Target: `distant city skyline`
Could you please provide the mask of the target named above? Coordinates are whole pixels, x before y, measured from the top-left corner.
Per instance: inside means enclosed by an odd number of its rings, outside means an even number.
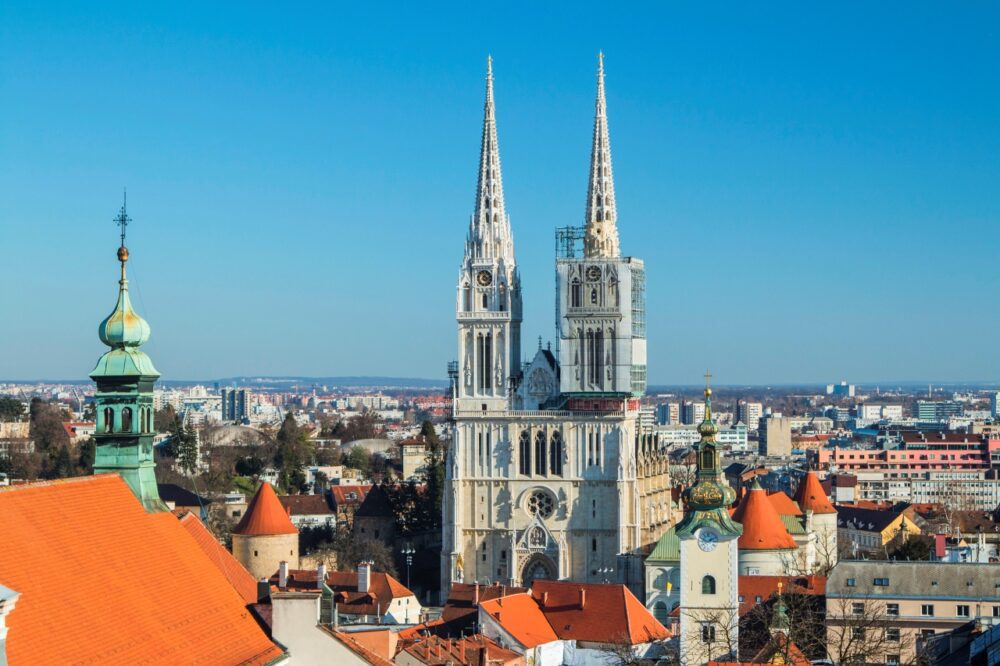
[[[866,6],[651,9],[640,23],[634,14],[577,6],[575,22],[553,7],[529,16],[465,6],[441,11],[314,7],[292,13],[276,7],[170,9],[114,3],[84,9],[11,2],[0,11],[0,210],[3,244],[0,380],[85,379],[103,350],[96,326],[112,309],[117,289],[117,214],[123,185],[129,190],[129,275],[135,307],[153,328],[147,348],[165,380],[244,376],[374,376],[442,379],[455,353],[454,289],[475,191],[486,55],[492,52],[506,203],[524,287],[524,354],[553,339],[554,228],[583,222],[597,50],[604,50],[622,252],[646,259],[650,386],[695,385],[708,367],[720,385],[823,385],[845,379],[856,384],[941,382],[996,382],[1000,377],[1000,312],[990,306],[1000,278],[987,250],[1000,246],[1000,126],[1000,48],[992,32],[1000,7]]]

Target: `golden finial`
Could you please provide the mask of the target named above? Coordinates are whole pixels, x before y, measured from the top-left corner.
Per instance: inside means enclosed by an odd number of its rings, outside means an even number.
[[[712,391],[710,387],[710,383],[712,376],[710,372],[707,370],[704,376],[706,384],[705,393],[706,398],[712,396]]]

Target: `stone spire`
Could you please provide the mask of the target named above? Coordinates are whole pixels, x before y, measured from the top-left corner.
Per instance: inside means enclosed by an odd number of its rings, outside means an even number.
[[[505,208],[497,133],[493,85],[492,58],[488,57],[483,129],[475,210],[470,225],[467,254],[471,258],[501,258],[513,262],[513,243]]]
[[[617,219],[604,82],[603,53],[599,57],[596,106],[586,212],[584,249],[586,257],[620,257],[618,230],[616,226]]]

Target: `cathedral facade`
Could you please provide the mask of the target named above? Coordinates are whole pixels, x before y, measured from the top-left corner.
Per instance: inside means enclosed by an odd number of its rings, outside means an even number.
[[[452,582],[528,585],[537,578],[598,582],[641,578],[641,567],[633,556],[664,533],[672,517],[666,457],[652,436],[639,431],[638,409],[646,384],[645,275],[641,259],[621,256],[601,59],[584,227],[557,230],[556,350],[540,345],[530,362],[521,362],[522,287],[503,193],[491,65],[488,74],[476,203],[469,229],[457,287],[458,360],[450,366],[455,427],[447,464],[443,524],[442,579],[445,588]]]

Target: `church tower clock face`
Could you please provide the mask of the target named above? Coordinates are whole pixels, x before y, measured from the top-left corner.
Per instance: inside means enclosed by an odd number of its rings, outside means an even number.
[[[477,283],[481,286],[488,286],[492,284],[492,274],[486,270],[481,270],[477,275]]]
[[[706,528],[702,528],[698,533],[697,538],[697,542],[700,549],[704,552],[710,552],[714,551],[718,544],[719,540],[719,535],[713,530]]]
[[[597,266],[589,266],[586,271],[586,279],[591,282],[595,282],[599,280],[601,276],[601,269]]]

